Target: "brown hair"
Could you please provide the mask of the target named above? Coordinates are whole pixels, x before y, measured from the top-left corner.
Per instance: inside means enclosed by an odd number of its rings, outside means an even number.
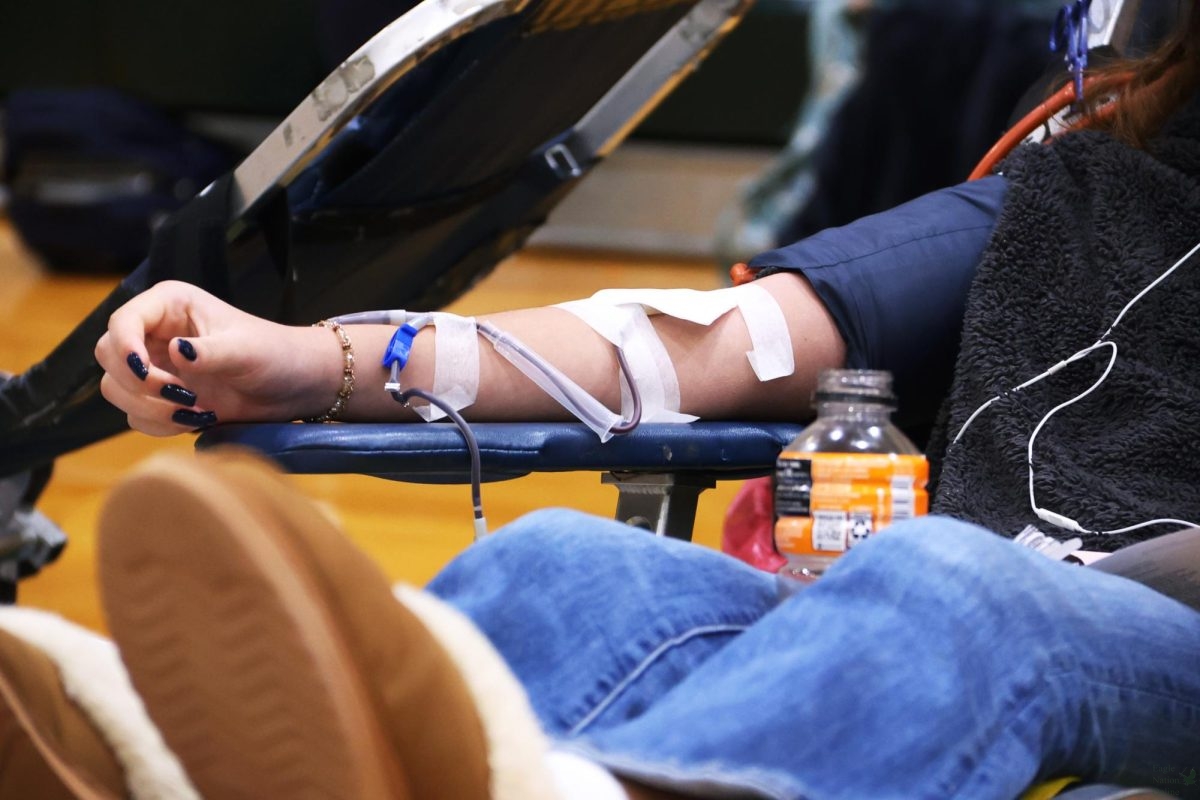
[[[1168,118],[1200,88],[1200,0],[1180,0],[1180,20],[1174,33],[1156,49],[1145,57],[1134,60],[1120,60],[1088,72],[1088,82],[1084,92],[1085,108],[1090,110],[1081,127],[1104,130],[1133,146],[1141,148],[1159,131]],[[1115,96],[1116,102],[1099,114],[1101,98]]]

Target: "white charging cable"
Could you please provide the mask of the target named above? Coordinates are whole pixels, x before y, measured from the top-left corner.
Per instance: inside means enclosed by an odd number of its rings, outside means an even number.
[[[1111,324],[1096,342],[1052,366],[1042,373],[1009,390],[988,399],[971,414],[952,440],[951,446],[957,445],[967,430],[980,414],[1004,397],[1017,393],[1103,348],[1111,348],[1108,364],[1098,379],[1083,392],[1051,409],[1037,424],[1030,436],[1027,447],[1028,485],[1031,510],[1040,519],[1057,527],[1079,533],[1106,535],[1116,535],[1155,525],[1172,524],[1182,527],[1197,527],[1196,523],[1180,519],[1168,518],[1155,519],[1112,530],[1092,530],[1085,528],[1075,520],[1037,505],[1034,487],[1034,444],[1043,427],[1058,412],[1078,402],[1092,393],[1108,378],[1116,361],[1118,350],[1117,343],[1107,340],[1129,310],[1148,293],[1166,279],[1200,250],[1200,241],[1173,265],[1145,287],[1125,305]]]

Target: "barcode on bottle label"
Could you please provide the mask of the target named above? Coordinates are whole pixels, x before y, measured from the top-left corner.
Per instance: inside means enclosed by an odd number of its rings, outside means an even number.
[[[832,510],[818,510],[813,512],[813,526],[812,530],[813,548],[818,551],[825,551],[842,552],[846,550],[846,531],[849,518],[847,512]]]

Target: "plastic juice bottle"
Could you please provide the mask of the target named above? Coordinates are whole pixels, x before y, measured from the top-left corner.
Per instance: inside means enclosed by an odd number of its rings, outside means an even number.
[[[928,513],[928,463],[917,447],[889,419],[895,407],[891,374],[884,371],[856,370],[827,370],[820,375],[815,398],[817,417],[780,455],[775,472],[775,545],[788,562],[780,572],[780,590],[788,594],[819,578],[838,556],[891,523]]]

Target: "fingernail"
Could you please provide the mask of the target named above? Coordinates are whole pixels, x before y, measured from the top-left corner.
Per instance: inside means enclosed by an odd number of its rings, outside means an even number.
[[[210,427],[218,421],[215,413],[211,411],[201,412],[197,412],[186,409],[178,409],[172,415],[172,419],[175,423],[197,429]]]
[[[161,388],[160,393],[162,397],[173,402],[186,406],[194,406],[197,398],[194,393],[181,386],[173,384],[166,384]]]
[[[125,360],[133,373],[141,380],[146,380],[149,370],[136,352],[130,352]]]
[[[189,361],[195,361],[197,357],[196,350],[190,341],[184,339],[180,339],[177,346],[180,353]]]

